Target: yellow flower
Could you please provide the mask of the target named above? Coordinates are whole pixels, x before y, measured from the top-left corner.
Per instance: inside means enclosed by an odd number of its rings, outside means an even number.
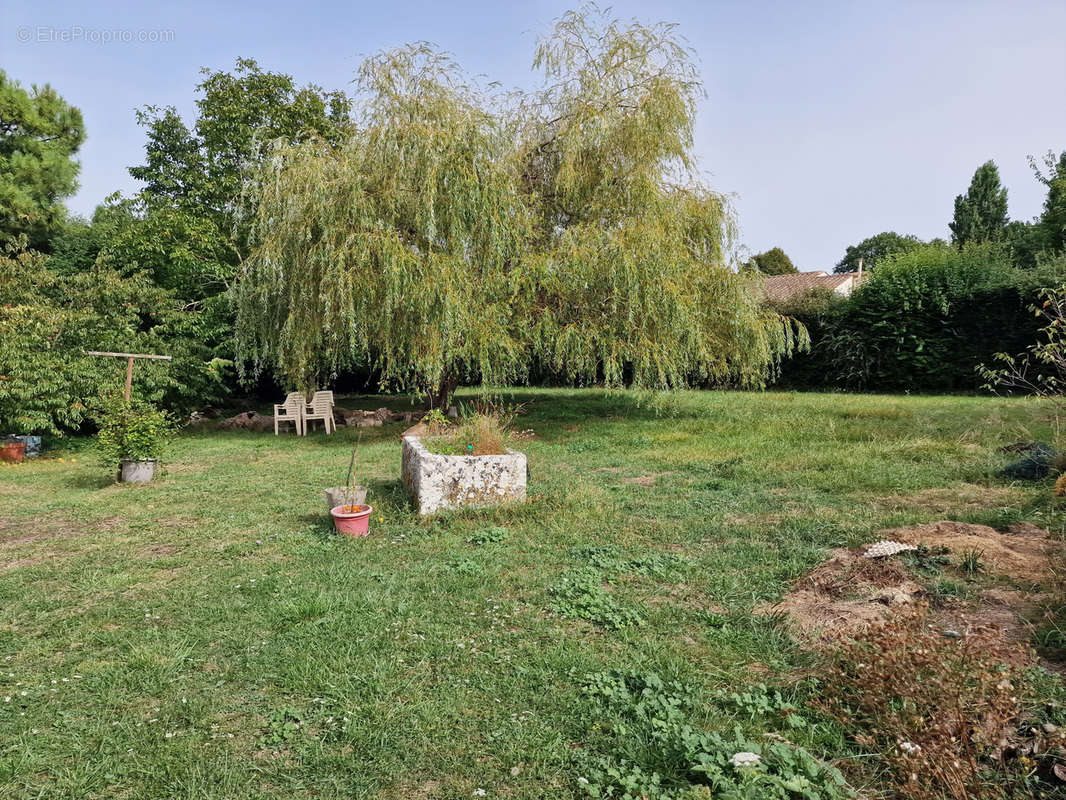
[[[57,460],[62,463],[66,460],[65,459],[61,457]]]
[[[381,516],[378,517],[378,522],[380,523],[384,522],[384,518]]]

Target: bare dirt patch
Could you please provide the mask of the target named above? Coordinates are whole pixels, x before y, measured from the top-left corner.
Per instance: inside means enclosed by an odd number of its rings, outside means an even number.
[[[807,575],[794,582],[790,590],[772,610],[785,612],[796,634],[803,640],[814,644],[856,633],[873,623],[884,621],[926,596],[927,592],[899,556],[867,560],[864,547],[851,550],[838,549]],[[1057,580],[1056,561],[1062,545],[1051,539],[1047,531],[1029,524],[1016,524],[1003,533],[987,526],[945,521],[925,525],[884,531],[873,537],[935,548],[946,547],[954,563],[967,552],[979,552],[981,561],[994,577],[1052,589]],[[960,632],[993,624],[1008,639],[1025,640],[1031,630],[1030,620],[1052,595],[997,586],[982,589],[973,600],[955,602],[933,614],[935,623]]]
[[[94,532],[108,531],[126,523],[122,517],[109,517],[94,522],[89,526],[65,517],[47,516],[21,520],[0,519],[0,549],[11,549],[44,541],[76,538],[86,534],[90,529]]]
[[[947,547],[955,556],[967,552],[979,552],[982,561],[989,565],[993,571],[1015,580],[1036,583],[1046,583],[1055,577],[1055,565],[1052,557],[1060,548],[1060,544],[1051,539],[1047,531],[1027,523],[1015,523],[1004,533],[987,526],[946,521],[886,531],[881,538],[893,539],[910,544]]]
[[[58,553],[47,553],[38,556],[19,558],[5,562],[0,559],[0,571],[33,566],[45,563],[53,559],[61,557]]]
[[[181,548],[179,546],[171,544],[156,544],[147,548],[146,554],[150,556],[166,556],[173,555],[180,552]]]
[[[620,482],[626,485],[637,485],[647,487],[655,485],[659,478],[666,477],[672,474],[671,472],[653,472],[635,477],[625,478]]]

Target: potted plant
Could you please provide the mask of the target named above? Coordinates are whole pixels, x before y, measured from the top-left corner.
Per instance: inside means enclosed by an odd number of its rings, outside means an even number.
[[[109,409],[99,421],[98,446],[105,462],[109,465],[120,462],[119,481],[144,483],[152,480],[159,458],[173,433],[173,426],[167,414],[145,403],[124,401]]]
[[[359,445],[359,440],[357,440],[350,462],[345,487],[326,490],[328,502],[338,501],[330,510],[337,531],[355,537],[369,535],[369,518],[374,508],[365,504],[366,489],[356,484],[356,469]]]
[[[361,436],[360,432],[350,460],[348,473],[345,486],[328,487],[325,491],[325,498],[328,508],[340,506],[364,505],[367,491],[366,487],[354,484],[354,473]]]

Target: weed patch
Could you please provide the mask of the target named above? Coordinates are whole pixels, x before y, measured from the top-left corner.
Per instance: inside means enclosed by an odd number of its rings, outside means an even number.
[[[587,568],[573,571],[548,591],[552,598],[550,609],[564,617],[587,620],[610,630],[616,630],[645,623],[644,615],[638,610],[620,603],[604,587],[604,576],[599,570]]]
[[[645,798],[649,800],[712,797],[733,800],[834,800],[853,796],[839,771],[778,734],[750,737],[737,728],[728,734],[702,731],[690,722],[695,703],[695,691],[677,681],[665,681],[656,674],[626,671],[588,675],[582,690],[597,718],[610,721],[597,744],[609,753],[585,758],[579,783],[591,798]],[[748,702],[742,697],[726,702]]]
[[[496,526],[479,530],[479,531],[467,539],[467,543],[477,546],[482,546],[488,544],[501,542],[507,539],[511,533],[506,527]]]

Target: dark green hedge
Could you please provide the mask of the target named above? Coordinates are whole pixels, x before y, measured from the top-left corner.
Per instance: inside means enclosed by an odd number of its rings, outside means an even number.
[[[969,247],[961,251],[948,246],[929,245],[881,263],[865,284],[848,299],[833,298],[829,293],[812,294],[778,308],[805,323],[811,335],[812,349],[783,363],[778,387],[880,391],[946,392],[979,390],[983,381],[975,370],[979,364],[989,363],[996,352],[1019,353],[1035,341],[1040,323],[1030,309],[1042,288],[1066,284],[1066,257],[1051,261],[1032,271],[1012,268],[1000,249],[989,245]]]

